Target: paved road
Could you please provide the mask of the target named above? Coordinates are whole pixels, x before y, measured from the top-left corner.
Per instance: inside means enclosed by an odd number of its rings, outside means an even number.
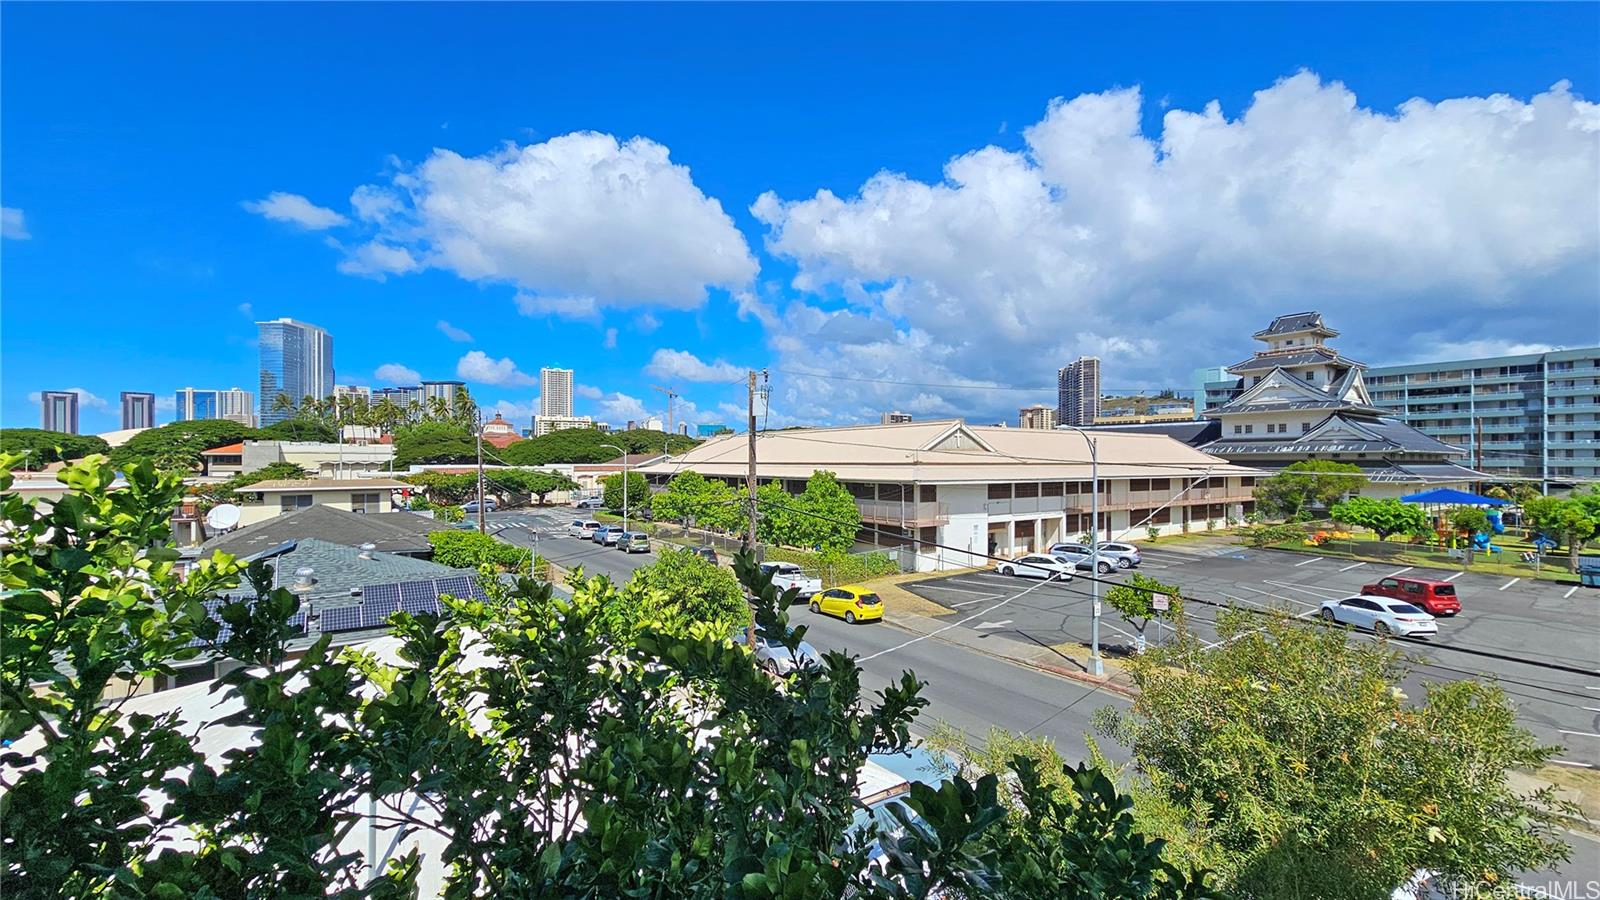
[[[859,656],[864,673],[862,683],[867,695],[887,684],[897,683],[903,671],[910,670],[928,684],[923,693],[930,702],[916,731],[925,733],[935,720],[944,720],[978,741],[993,727],[1048,737],[1070,762],[1085,758],[1085,735],[1093,730],[1089,718],[1099,706],[1126,707],[1126,701],[1113,694],[934,639],[912,641],[916,636],[887,624],[850,625],[828,617],[811,615],[803,605],[791,610],[792,624],[808,628],[806,639],[820,649],[836,649]],[[490,531],[514,525],[499,536],[522,546],[533,546],[536,531],[540,554],[565,568],[582,564],[586,569],[624,583],[633,571],[656,560],[656,553],[627,554],[564,535],[566,524],[575,517],[568,510],[506,510],[489,515]],[[1124,760],[1127,753],[1116,745],[1104,747],[1113,759]]]
[[[1600,767],[1600,677],[1551,670],[1529,663],[1554,662],[1591,671],[1600,670],[1600,593],[1546,582],[1380,565],[1234,547],[1206,553],[1159,546],[1145,550],[1144,573],[1180,587],[1186,595],[1240,605],[1284,609],[1298,615],[1314,616],[1322,601],[1352,595],[1364,584],[1401,571],[1453,580],[1463,603],[1462,614],[1440,620],[1440,634],[1425,646],[1408,644],[1421,663],[1403,686],[1414,696],[1420,696],[1427,682],[1479,676],[1498,680],[1517,706],[1521,722],[1544,742],[1563,746],[1560,759]],[[1072,642],[1088,646],[1091,616],[1091,584],[1083,576],[1068,584],[1043,584],[989,573],[975,573],[907,585],[918,594],[974,618],[971,624],[1003,639],[1052,644]],[[1102,619],[1102,642],[1131,644],[1132,628],[1110,610]],[[1190,604],[1188,616],[1200,634],[1209,640],[1216,609]],[[1450,649],[1487,651],[1516,657],[1521,661],[1490,658]]]

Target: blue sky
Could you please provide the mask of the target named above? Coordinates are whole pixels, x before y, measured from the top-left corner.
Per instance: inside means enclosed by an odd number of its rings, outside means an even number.
[[[1275,313],[1322,308],[1350,356],[1374,364],[1600,342],[1600,121],[1599,5],[653,5],[8,5],[0,42],[0,189],[7,212],[0,258],[0,417],[9,427],[38,425],[33,391],[82,388],[85,431],[114,429],[118,391],[255,385],[254,319],[291,315],[333,331],[339,381],[384,386],[395,373],[469,380],[477,397],[525,420],[544,364],[576,369],[580,411],[614,422],[663,409],[652,383],[680,388],[692,420],[737,422],[745,367],[771,367],[775,421],[845,423],[891,408],[992,421],[1049,396],[1055,369],[1081,352],[1102,355],[1107,389],[1183,385],[1191,369],[1248,357],[1251,333]]]

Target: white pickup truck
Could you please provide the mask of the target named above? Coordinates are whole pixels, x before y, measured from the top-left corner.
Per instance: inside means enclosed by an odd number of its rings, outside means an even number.
[[[798,564],[785,562],[767,562],[760,565],[762,573],[771,574],[774,587],[781,593],[792,587],[796,588],[800,599],[809,598],[822,590],[821,579],[807,576]]]

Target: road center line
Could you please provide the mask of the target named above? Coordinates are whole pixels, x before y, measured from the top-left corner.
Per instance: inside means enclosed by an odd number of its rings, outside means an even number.
[[[1463,571],[1459,571],[1450,575],[1443,579],[1443,580],[1447,582],[1451,582],[1461,575],[1466,573]]]
[[[1294,567],[1298,567],[1321,561],[1324,559],[1320,557],[1316,557],[1299,563],[1294,564]]]
[[[1511,580],[1497,588],[1498,591],[1503,591],[1522,580],[1520,577],[1516,577],[1511,579]]]
[[[1344,572],[1367,565],[1367,562],[1358,562],[1344,567],[1343,567],[1338,570],[1340,572]]]

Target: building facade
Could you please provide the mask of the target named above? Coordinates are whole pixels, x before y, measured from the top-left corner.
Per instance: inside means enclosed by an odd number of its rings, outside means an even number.
[[[573,369],[541,368],[540,373],[540,417],[555,419],[574,419],[573,394]]]
[[[971,426],[957,419],[891,426],[875,425],[760,432],[756,440],[758,482],[776,482],[795,495],[814,471],[830,470],[854,497],[863,522],[857,537],[859,547],[897,548],[919,572],[990,564],[989,555],[1012,557],[1072,540],[1095,528],[1103,539],[1145,539],[1152,528],[1161,533],[1202,530],[1238,520],[1252,511],[1255,470],[1206,455],[1167,436],[1106,432],[1095,435],[1100,497],[1095,500],[1089,446],[1082,432]],[[744,488],[748,461],[745,441],[709,441],[678,456],[639,468],[657,490],[686,469]],[[1098,527],[1090,514],[1098,506]]]
[[[298,405],[303,397],[309,396],[320,400],[333,394],[335,385],[332,336],[320,327],[288,318],[257,322],[259,333],[259,420],[262,425],[269,425],[293,416],[293,409],[285,409],[278,398],[285,395],[292,404]]]
[[[155,426],[155,394],[147,392],[126,392],[121,392],[121,428],[125,430],[150,428]]]
[[[1190,386],[1192,393],[1192,418],[1200,421],[1205,411],[1211,406],[1208,401],[1210,386],[1215,385],[1231,384],[1233,380],[1228,377],[1226,366],[1213,366],[1194,370],[1191,375]]]
[[[74,434],[79,434],[79,395],[73,391],[44,391],[40,393],[41,415],[41,426],[42,430]]]
[[[582,428],[593,428],[592,418],[588,416],[569,416],[563,417],[539,415],[534,417],[533,424],[533,431],[534,437],[539,437],[555,431]]]
[[[315,505],[324,505],[351,512],[372,514],[400,511],[400,494],[415,489],[407,483],[383,478],[347,479],[307,479],[275,480],[258,482],[239,492],[240,528]]]
[[[1361,493],[1371,496],[1397,496],[1434,487],[1469,489],[1486,475],[1461,465],[1467,452],[1419,431],[1373,403],[1364,380],[1365,364],[1343,356],[1325,342],[1340,333],[1326,326],[1320,313],[1306,312],[1276,317],[1267,328],[1252,335],[1268,347],[1227,370],[1236,380],[1231,400],[1204,413],[1218,426],[1198,448],[1209,454],[1274,472],[1301,460],[1320,459],[1352,463],[1362,468],[1369,482]]]
[[[1037,404],[1019,409],[1019,427],[1025,429],[1054,429],[1058,425],[1057,409],[1044,404]]]
[[[1365,377],[1374,405],[1428,435],[1465,452],[1473,467],[1498,479],[1536,479],[1542,483],[1600,478],[1600,347],[1511,356],[1369,368]]]
[[[913,421],[913,416],[907,413],[896,411],[889,411],[881,414],[880,419],[880,424],[888,425],[909,423]]]
[[[349,398],[353,399],[362,399],[371,402],[373,390],[369,387],[360,385],[335,385],[333,395],[337,399]]]
[[[1100,413],[1101,381],[1100,361],[1097,357],[1081,357],[1058,371],[1058,392],[1057,419],[1059,424],[1084,426],[1091,425]]]
[[[442,402],[447,415],[453,417],[456,413],[461,392],[465,390],[465,383],[461,381],[423,381],[420,385],[421,397],[426,409],[430,411],[434,409],[437,401]]]
[[[187,387],[175,392],[175,421],[185,421],[211,419],[224,419],[252,427],[256,424],[254,394],[234,387],[226,390],[198,389]]]

